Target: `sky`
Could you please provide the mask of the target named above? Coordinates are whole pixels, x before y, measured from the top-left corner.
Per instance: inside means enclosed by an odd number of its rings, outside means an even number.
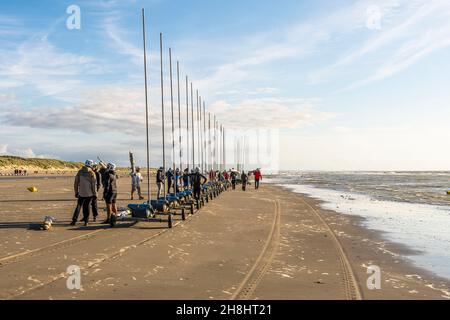
[[[175,121],[178,125],[176,61],[180,63],[182,133],[185,129],[185,75],[204,99],[207,111],[216,116],[227,132],[227,163],[232,167],[235,136],[247,136],[248,153],[254,154],[257,133],[262,136],[258,150],[265,148],[271,152],[258,156],[259,162],[247,160],[249,166],[264,166],[260,158],[271,158],[270,165],[282,170],[450,170],[450,92],[448,88],[450,68],[450,2],[446,0],[309,1],[291,0],[202,1],[160,0],[44,0],[38,1],[0,1],[0,153],[28,157],[46,157],[78,161],[100,157],[121,165],[128,165],[128,150],[134,150],[138,164],[145,165],[145,111],[141,8],[146,9],[150,115],[151,166],[161,165],[162,153],[159,36],[163,33],[164,100],[166,125],[166,162],[171,162],[171,106],[168,47],[172,48]],[[182,134],[183,162],[187,156],[186,135]],[[74,18],[71,6],[79,7],[80,15]],[[79,28],[73,28],[75,22],[80,22]]]

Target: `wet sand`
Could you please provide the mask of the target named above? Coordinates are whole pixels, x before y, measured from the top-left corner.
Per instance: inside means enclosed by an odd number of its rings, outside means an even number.
[[[225,192],[183,222],[180,216],[175,217],[176,227],[169,230],[166,222],[120,222],[115,230],[98,223],[70,228],[69,224],[75,203],[72,190],[73,177],[31,177],[12,179],[0,178],[0,299],[258,299],[353,299],[358,290],[362,299],[448,299],[448,282],[413,266],[400,256],[408,249],[384,241],[380,233],[360,227],[361,219],[322,209],[316,200],[266,184],[257,192],[250,187],[246,193],[239,190]],[[80,266],[82,290],[67,290],[67,268],[70,264]],[[369,290],[366,285],[368,265],[378,265],[381,269],[381,290]],[[119,206],[126,206],[129,202],[130,179],[123,177],[119,182]],[[39,230],[39,224],[45,215],[56,216],[57,222],[50,231]],[[30,186],[36,186],[40,192],[30,193],[25,189]],[[102,219],[104,204],[99,202]]]

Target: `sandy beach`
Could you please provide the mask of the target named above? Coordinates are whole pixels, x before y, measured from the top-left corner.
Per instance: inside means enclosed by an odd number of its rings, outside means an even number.
[[[75,203],[72,190],[73,176],[54,177],[0,178],[0,189],[2,209],[0,216],[0,299],[280,299],[449,299],[449,282],[415,267],[401,257],[408,249],[385,241],[380,233],[360,227],[360,219],[321,209],[319,201],[287,191],[280,187],[265,185],[257,192],[251,188],[246,192],[238,190],[225,192],[183,222],[179,216],[175,216],[175,228],[168,230],[166,222],[121,222],[115,230],[98,223],[70,228],[69,224]],[[66,271],[71,264],[81,267],[82,290],[68,290],[66,284],[68,275]],[[370,264],[381,267],[381,290],[367,289],[367,268]],[[129,204],[129,178],[121,178],[119,182],[119,207]],[[45,215],[52,215],[58,220],[50,231],[39,230],[39,224]],[[33,185],[39,189],[38,193],[29,193],[26,188]]]

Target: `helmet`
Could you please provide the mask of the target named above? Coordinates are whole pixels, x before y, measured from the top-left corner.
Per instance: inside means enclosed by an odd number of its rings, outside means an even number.
[[[86,160],[85,162],[85,166],[88,167],[93,167],[95,163],[94,162],[93,160]]]
[[[113,171],[116,169],[116,165],[112,163],[108,163],[107,168],[108,170]]]

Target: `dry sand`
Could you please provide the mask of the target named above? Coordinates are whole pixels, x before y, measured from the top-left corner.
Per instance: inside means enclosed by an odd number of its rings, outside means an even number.
[[[0,178],[0,205],[0,299],[344,299],[360,297],[364,299],[449,299],[448,282],[411,265],[402,256],[407,249],[385,242],[379,233],[362,228],[357,218],[323,210],[318,202],[304,196],[285,191],[278,187],[265,185],[258,191],[226,191],[184,222],[177,215],[175,229],[168,230],[165,222],[120,223],[114,230],[94,222],[88,226],[68,227],[75,202],[72,189],[73,177],[53,177]],[[69,290],[66,286],[66,268],[71,265],[80,265],[82,290]],[[368,265],[377,265],[381,268],[382,286],[380,290],[369,290],[366,285]],[[129,203],[129,178],[119,179],[119,207]],[[45,215],[55,216],[58,221],[50,231],[39,231],[39,224]],[[25,189],[30,186],[37,186],[39,193],[30,193]]]

